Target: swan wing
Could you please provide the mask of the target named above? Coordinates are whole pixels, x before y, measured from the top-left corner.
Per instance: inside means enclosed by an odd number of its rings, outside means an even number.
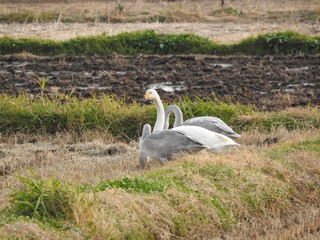
[[[205,146],[212,151],[219,151],[223,148],[228,146],[237,145],[239,145],[230,138],[221,134],[214,132],[208,130],[204,128],[196,126],[187,126],[183,125],[185,126],[181,126],[171,129],[173,131],[179,132],[183,134],[190,139],[196,142],[198,142]]]
[[[219,118],[207,116],[202,116],[204,117],[197,117],[186,120],[183,124],[184,125],[192,125],[202,127],[211,131],[215,132],[220,133],[227,136],[239,138],[241,136],[235,132],[224,122]]]
[[[164,158],[172,159],[179,156],[184,153],[196,153],[208,147],[197,141],[195,141],[178,132],[169,130],[161,130],[163,131],[158,131],[148,135],[140,144],[140,149],[143,153],[152,158],[160,160]]]

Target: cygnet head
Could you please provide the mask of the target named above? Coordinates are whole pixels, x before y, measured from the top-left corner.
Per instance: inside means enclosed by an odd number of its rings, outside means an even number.
[[[151,125],[149,124],[145,124],[143,127],[143,129],[141,139],[142,140],[151,133]]]
[[[139,149],[142,150],[145,138],[150,134],[151,134],[151,125],[149,124],[145,124],[143,127],[142,133],[139,143]]]
[[[150,100],[151,101],[156,101],[154,100],[159,99],[159,96],[156,90],[152,89],[148,89],[145,94],[144,97],[144,101]]]

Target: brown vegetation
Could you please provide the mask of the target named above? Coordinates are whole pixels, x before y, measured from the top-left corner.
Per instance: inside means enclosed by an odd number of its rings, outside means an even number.
[[[114,1],[62,1],[58,4],[52,1],[38,2],[21,1],[15,3],[3,1],[0,11],[0,16],[24,14],[25,18],[22,22],[29,22],[27,13],[34,14],[34,19],[28,24],[1,24],[0,36],[6,35],[18,38],[22,37],[51,39],[56,40],[64,40],[80,36],[96,35],[104,32],[110,35],[114,35],[124,31],[132,31],[152,29],[158,33],[193,33],[211,39],[220,43],[237,42],[250,36],[256,36],[261,33],[290,30],[310,35],[316,35],[320,33],[316,23],[319,16],[319,4],[316,0],[304,1],[255,1],[251,0],[233,1],[225,1],[224,7],[221,11],[220,1],[182,1],[170,2],[162,1],[158,2],[137,0],[138,1],[122,1],[118,2]],[[49,18],[53,19],[43,23],[38,23],[43,18]],[[124,9],[119,13],[119,6]]]
[[[281,185],[280,191],[288,191],[286,182],[301,184],[301,194],[291,201],[290,208],[279,208],[288,204],[285,199],[275,199],[271,205],[263,205],[264,217],[260,216],[258,212],[247,212],[246,207],[241,205],[236,189],[231,188],[225,194],[232,196],[219,195],[219,199],[229,199],[224,204],[231,206],[243,216],[244,221],[233,227],[231,231],[224,231],[216,211],[204,205],[192,194],[187,195],[173,189],[165,193],[168,199],[175,199],[181,203],[179,212],[173,212],[172,207],[166,202],[165,198],[155,195],[130,194],[123,190],[108,189],[98,194],[94,199],[95,204],[86,206],[82,204],[75,209],[78,218],[74,220],[82,230],[78,231],[73,227],[63,232],[48,229],[44,230],[35,223],[23,221],[18,221],[6,224],[0,228],[0,234],[7,236],[15,235],[24,239],[31,235],[36,239],[46,238],[55,239],[66,237],[77,239],[82,239],[84,231],[92,231],[90,223],[97,230],[89,234],[94,238],[105,234],[111,238],[117,236],[123,236],[118,227],[144,232],[138,225],[143,218],[152,220],[145,223],[156,234],[159,239],[171,239],[173,223],[170,219],[172,214],[179,218],[179,214],[189,210],[192,214],[185,220],[188,225],[195,219],[191,215],[205,210],[208,216],[216,216],[208,222],[195,222],[192,228],[188,230],[187,239],[219,238],[236,239],[256,239],[262,237],[266,239],[294,239],[298,237],[304,239],[317,238],[319,230],[318,190],[314,191],[309,196],[305,184],[313,179],[306,179],[307,173],[319,169],[318,157],[309,152],[301,150],[292,154],[288,153],[284,158],[295,166],[304,167],[306,172],[297,172],[293,169],[288,171],[286,165],[277,160],[273,161],[264,157],[264,153],[319,136],[319,131],[297,131],[289,132],[283,129],[279,129],[271,133],[245,132],[240,140],[241,148],[226,152],[222,155],[214,155],[207,153],[197,156],[185,157],[162,166],[154,161],[149,168],[150,174],[172,171],[190,175],[193,181],[187,185],[201,192],[212,192],[212,194],[223,194],[208,187],[208,182],[195,171],[193,175],[190,170],[181,168],[182,164],[197,164],[199,170],[210,164],[234,169],[233,177],[228,180],[232,183],[240,178],[248,178],[248,184],[256,184],[256,191],[271,191],[277,184]],[[133,174],[140,175],[144,173],[138,167],[138,156],[137,143],[132,143],[132,146],[116,143],[109,139],[105,139],[101,133],[87,133],[83,137],[78,138],[69,134],[62,134],[54,138],[42,136],[32,136],[18,135],[14,137],[2,137],[1,154],[11,160],[9,164],[15,171],[2,173],[0,191],[0,209],[7,205],[7,195],[10,191],[7,186],[16,188],[20,185],[14,176],[19,172],[23,175],[28,175],[26,168],[30,166],[39,177],[45,179],[51,176],[62,181],[92,185],[96,184],[101,180],[114,180]],[[276,143],[265,141],[270,137],[278,139]],[[270,171],[270,176],[262,175],[260,171]],[[275,173],[280,174],[280,179],[276,177]],[[228,184],[222,180],[221,185]],[[28,160],[24,160],[27,154]]]

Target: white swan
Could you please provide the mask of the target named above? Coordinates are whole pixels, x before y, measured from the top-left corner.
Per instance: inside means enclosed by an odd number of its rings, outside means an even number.
[[[176,105],[170,105],[165,111],[165,120],[164,129],[168,129],[169,125],[169,117],[172,111],[174,113],[175,117],[175,119],[173,127],[190,125],[197,126],[207,129],[214,132],[222,134],[229,137],[240,138],[240,135],[235,132],[225,123],[219,118],[210,116],[196,117],[189,119],[184,122],[183,121],[183,117],[181,109]]]

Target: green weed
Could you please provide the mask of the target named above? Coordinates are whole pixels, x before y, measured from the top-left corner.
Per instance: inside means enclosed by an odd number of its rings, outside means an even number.
[[[42,78],[38,80],[35,80],[38,85],[40,86],[41,90],[41,96],[43,96],[43,92],[45,87],[45,85],[48,80],[46,78]]]
[[[201,99],[196,96],[196,100],[192,101],[189,97],[185,97],[182,101],[176,104],[181,108],[185,119],[202,116],[214,116],[222,119],[223,121],[228,122],[234,115],[248,114],[252,113],[254,108],[251,106],[245,106],[238,104],[234,104],[227,100],[226,101],[220,100],[216,97],[214,92],[212,98],[205,98]]]
[[[124,100],[115,100],[113,96],[103,95],[99,98],[85,99],[81,100],[71,96],[65,95],[57,96],[52,100],[45,96],[30,99],[25,95],[21,94],[16,97],[5,95],[0,95],[0,132],[4,134],[9,134],[18,132],[27,133],[33,132],[53,134],[62,131],[71,131],[76,132],[81,135],[85,130],[103,130],[112,136],[125,140],[137,139],[140,135],[141,127],[146,123],[154,123],[156,119],[156,110],[153,105],[146,106],[142,106],[138,103],[126,104]],[[186,98],[180,102],[176,103],[181,109],[185,119],[197,116],[214,116],[220,118],[238,132],[250,130],[270,131],[282,127],[290,130],[320,128],[319,116],[320,112],[312,108],[303,112],[261,112],[255,111],[253,107],[243,106],[239,104],[226,103],[215,99],[198,99],[194,101]],[[45,86],[45,79],[38,82],[43,89]]]
[[[14,13],[6,14],[0,16],[0,22],[10,23],[14,22],[23,23],[29,23],[33,22],[36,18],[35,14],[33,12],[29,11],[21,11],[23,12],[18,12]]]
[[[0,22],[9,23],[15,23],[13,22],[22,23],[31,23],[36,21],[41,23],[50,21],[57,20],[59,16],[59,14],[54,12],[42,12],[38,14],[33,13],[32,11],[28,10],[29,11],[15,12],[13,13],[0,15]]]
[[[129,33],[125,32],[114,36],[107,36],[104,34],[97,36],[83,37],[79,37],[65,41],[56,41],[36,39],[14,39],[7,36],[0,38],[0,54],[12,54],[16,53],[27,52],[38,55],[76,54],[110,54],[114,53],[130,55],[145,54],[205,54],[228,55],[233,54],[255,55],[278,54],[292,54],[296,53],[315,54],[320,52],[320,37],[311,37],[290,31],[265,34],[254,38],[252,37],[235,44],[218,44],[206,38],[190,34],[157,34],[151,30],[141,32],[133,32]]]
[[[147,15],[151,13],[147,11],[143,11],[139,14],[143,15]]]
[[[249,55],[253,55],[260,54],[264,55],[269,54],[285,54],[308,53],[320,53],[320,37],[310,37],[290,31],[286,31],[284,32],[269,33],[261,35],[257,37],[251,37],[242,41],[238,44],[230,45],[230,51],[241,54],[244,52]]]
[[[276,128],[283,127],[291,131],[291,130],[316,128],[316,129],[320,128],[320,122],[319,118],[320,116],[320,112],[316,109],[310,108],[310,111],[305,112],[293,111],[271,112],[262,112],[254,111],[248,114],[238,115],[230,121],[230,124],[234,126],[241,131],[245,131],[257,129],[270,132]]]
[[[117,8],[118,8],[118,12],[121,14],[123,12],[124,8],[124,6],[120,3],[118,3]]]
[[[241,17],[245,16],[245,15],[242,11],[238,12],[237,10],[230,7],[229,8],[225,8],[220,10],[216,10],[210,13],[211,16],[215,16],[220,15],[224,13],[225,14]]]
[[[282,159],[283,160],[289,154],[296,154],[294,153],[300,150],[306,150],[312,152],[314,152],[320,156],[320,137],[310,140],[306,140],[296,144],[286,145],[284,145],[280,147],[266,153],[266,156],[274,160]]]
[[[156,191],[157,192],[161,192],[165,191],[168,187],[170,183],[163,178],[161,177],[152,178],[152,179],[137,177],[137,176],[132,179],[128,177],[124,177],[124,178],[120,180],[110,181],[103,181],[98,184],[99,185],[94,188],[95,191],[102,191],[108,188],[120,188],[125,190],[128,192],[149,193]]]
[[[79,201],[80,191],[79,187],[61,183],[51,178],[47,180],[42,180],[37,177],[31,169],[30,171],[32,175],[31,177],[23,177],[19,175],[18,177],[23,186],[23,190],[18,190],[11,188],[13,192],[10,196],[10,211],[15,214],[21,216],[25,216],[35,218],[40,220],[45,219],[57,219],[55,220],[67,219],[72,221],[76,221],[77,215],[75,211],[74,204]]]

